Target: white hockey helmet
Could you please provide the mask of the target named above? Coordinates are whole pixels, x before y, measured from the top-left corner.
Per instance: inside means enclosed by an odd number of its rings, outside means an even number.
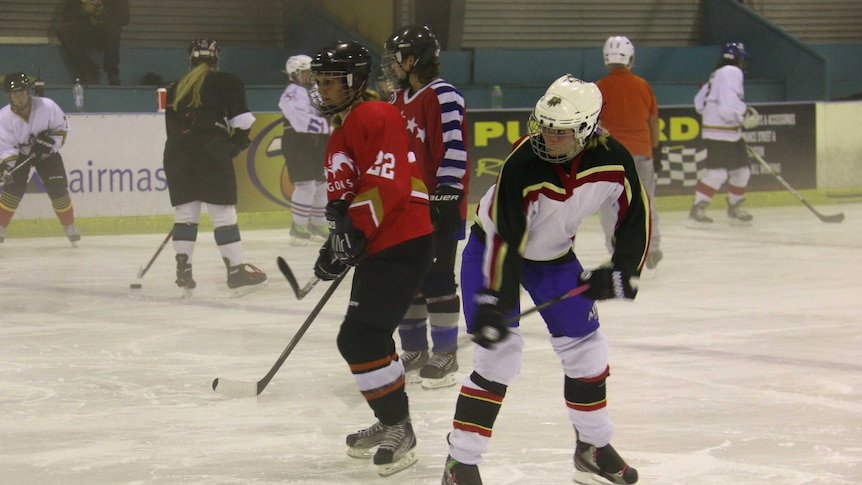
[[[311,62],[312,60],[310,56],[299,54],[301,55],[295,55],[288,58],[285,65],[285,72],[292,80],[296,81],[301,71],[311,71]]]
[[[537,103],[530,117],[528,126],[534,153],[543,160],[553,163],[564,163],[582,151],[591,135],[595,132],[603,101],[601,92],[596,84],[583,81],[570,74],[566,74],[554,81]]]
[[[624,36],[610,36],[605,43],[603,49],[604,62],[606,66],[610,64],[620,64],[630,68],[632,66],[635,51],[634,46],[630,40]]]

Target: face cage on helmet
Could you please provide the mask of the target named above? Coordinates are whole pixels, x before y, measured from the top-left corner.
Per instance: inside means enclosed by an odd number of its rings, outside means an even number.
[[[387,51],[382,55],[381,70],[383,77],[393,86],[399,87],[402,89],[406,89],[410,87],[409,76],[410,73],[403,67],[403,61],[401,53],[398,51]],[[399,70],[405,75],[402,79],[399,75]],[[394,68],[394,64],[398,64],[398,68]]]
[[[5,91],[8,100],[12,111],[18,113],[22,113],[28,110],[32,103],[32,99],[31,88],[28,84],[26,87],[21,87]],[[12,97],[12,93],[22,92],[26,93],[26,101],[22,105],[18,105],[13,102]]]
[[[572,134],[571,145],[563,154],[557,155],[552,155],[549,151],[544,137],[542,133],[543,124],[536,118],[535,114],[531,113],[528,122],[528,132],[530,137],[530,141],[534,154],[544,161],[551,163],[558,164],[567,162],[572,159],[583,150],[589,137],[585,132],[587,127],[586,123],[582,123],[580,129],[575,129]]]
[[[322,115],[328,117],[342,112],[350,107],[363,93],[367,84],[367,78],[357,87],[352,88],[348,86],[353,83],[354,74],[341,71],[312,71],[309,80],[309,84],[308,95],[310,104]],[[344,101],[336,105],[327,104],[320,93],[317,78],[320,76],[335,77],[341,80],[340,84]],[[350,94],[351,89],[355,89],[354,94]]]

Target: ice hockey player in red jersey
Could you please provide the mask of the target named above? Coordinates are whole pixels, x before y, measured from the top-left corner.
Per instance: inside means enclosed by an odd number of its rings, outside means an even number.
[[[448,387],[456,383],[454,372],[458,370],[457,345],[460,305],[455,276],[457,243],[465,237],[466,195],[469,183],[469,162],[466,148],[467,138],[466,110],[463,96],[454,86],[440,77],[440,43],[429,27],[410,25],[398,30],[386,43],[382,69],[391,85],[398,87],[390,100],[399,110],[408,123],[410,149],[415,155],[420,172],[431,197],[431,215],[435,230],[434,261],[415,300],[399,326],[399,331],[408,381],[418,381],[426,388]],[[433,354],[429,356],[428,333],[429,322]]]
[[[396,352],[393,333],[414,297],[431,264],[432,242],[428,194],[408,148],[408,134],[403,117],[391,104],[377,100],[375,94],[367,89],[371,67],[371,57],[367,49],[356,41],[332,43],[319,51],[312,60],[313,85],[309,93],[312,105],[323,115],[332,118],[334,127],[327,146],[325,165],[329,201],[324,212],[331,232],[315,264],[315,275],[322,280],[332,280],[355,265],[349,305],[337,337],[338,349],[348,365],[357,385],[378,420],[372,426],[347,436],[348,455],[359,458],[372,458],[381,475],[390,475],[412,465],[416,460],[416,438],[412,427],[405,388],[404,366]]]

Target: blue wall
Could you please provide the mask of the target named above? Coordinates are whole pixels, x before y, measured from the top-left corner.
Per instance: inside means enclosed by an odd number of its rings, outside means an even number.
[[[495,49],[489,48],[442,53],[443,76],[459,88],[471,109],[490,108],[490,91],[495,83],[503,87],[505,108],[530,108],[555,78],[567,72],[593,82],[606,74],[600,48],[570,49]],[[746,80],[746,101],[755,103],[836,99],[862,93],[862,44],[804,46],[793,40],[771,39],[771,32],[762,41],[745,39],[753,52]],[[157,72],[167,81],[179,78],[187,69],[186,48],[150,48],[122,47],[121,74],[123,87],[87,86],[85,95],[86,109],[91,112],[152,112],[155,108],[154,87],[141,86],[141,79],[149,72]],[[708,45],[685,47],[637,47],[633,71],[650,81],[660,105],[690,105],[699,85],[707,80],[720,54],[723,41]],[[282,71],[286,58],[299,52],[294,49],[222,47],[221,69],[237,74],[246,84],[250,107],[256,111],[275,111],[286,77]],[[0,45],[0,74],[21,70],[30,75],[40,74],[47,86],[47,94],[67,110],[71,109],[71,76],[64,63],[59,46],[49,45]],[[749,15],[746,11],[739,11],[726,7],[731,13]]]

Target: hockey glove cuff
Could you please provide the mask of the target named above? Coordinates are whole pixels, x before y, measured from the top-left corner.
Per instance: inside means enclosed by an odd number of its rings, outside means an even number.
[[[334,254],[339,261],[350,266],[356,265],[365,253],[366,243],[366,238],[363,232],[353,226],[351,217],[347,214],[350,203],[345,200],[335,200],[329,202],[324,210],[330,231],[330,237],[329,242]]]
[[[590,271],[584,271],[579,277],[579,284],[589,284],[590,288],[583,293],[583,295],[594,300],[621,299],[634,299],[637,293],[637,278],[630,275],[628,272],[610,267],[603,267]]]
[[[478,305],[474,323],[473,334],[472,340],[477,344],[484,348],[492,348],[498,343],[506,338],[510,332],[508,326],[505,322],[504,310],[500,306],[498,293],[485,289],[480,291],[474,296],[474,300]]]
[[[454,187],[442,185],[438,185],[435,190],[430,196],[431,218],[436,232],[442,236],[448,238],[454,235],[458,230],[461,224],[462,219],[461,214],[461,202],[464,196],[464,191]]]
[[[248,136],[250,132],[250,130],[235,129],[233,134],[230,138],[231,154],[231,158],[234,158],[250,146],[251,142]]]

